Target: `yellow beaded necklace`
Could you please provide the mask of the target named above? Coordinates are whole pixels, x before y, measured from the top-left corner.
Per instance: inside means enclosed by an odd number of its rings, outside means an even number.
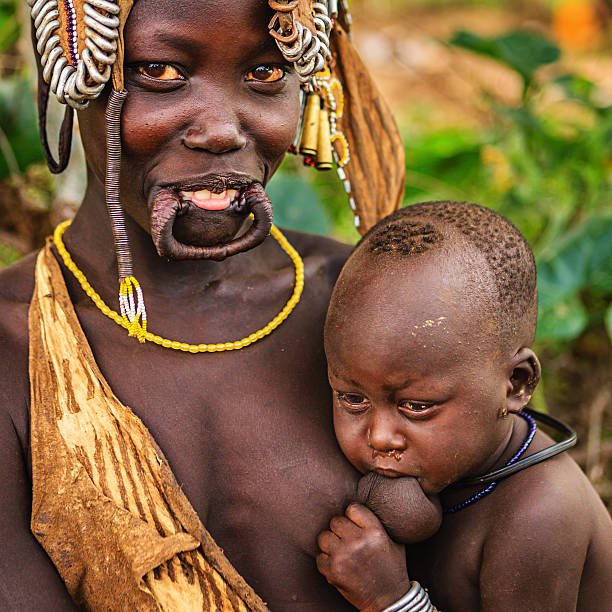
[[[232,342],[212,344],[190,344],[163,338],[148,331],[143,334],[143,340],[155,343],[163,347],[193,353],[217,352],[241,349],[261,339],[269,334],[285,321],[300,300],[304,284],[304,264],[299,254],[277,227],[272,225],[271,234],[291,259],[295,267],[295,283],[293,293],[284,307],[265,327],[240,340]],[[53,241],[64,263],[78,281],[85,292],[101,312],[122,327],[129,330],[129,322],[106,304],[90,284],[83,273],[75,264],[65,246],[62,239],[64,231],[70,225],[70,221],[65,221],[57,226],[54,232]]]

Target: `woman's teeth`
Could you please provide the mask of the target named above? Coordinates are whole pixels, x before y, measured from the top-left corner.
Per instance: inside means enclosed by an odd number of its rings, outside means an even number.
[[[206,189],[195,191],[180,191],[181,198],[191,201],[196,207],[206,210],[218,211],[228,208],[237,194],[237,190],[231,189],[216,193]]]

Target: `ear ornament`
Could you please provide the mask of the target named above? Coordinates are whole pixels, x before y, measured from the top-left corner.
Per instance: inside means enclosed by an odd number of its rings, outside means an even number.
[[[118,4],[110,0],[28,0],[36,39],[36,50],[40,57],[43,78],[60,103],[64,103],[75,109],[85,108],[90,100],[98,96],[111,76],[111,67],[115,63],[120,22],[118,15],[120,11]]]
[[[40,57],[39,68],[39,115],[42,140],[50,169],[54,172],[61,172],[68,163],[72,122],[72,109],[83,109],[101,93],[112,76],[114,87],[108,99],[106,111],[106,145],[107,149],[105,185],[106,202],[113,229],[119,278],[119,303],[122,320],[129,333],[144,343],[147,327],[147,317],[141,288],[133,273],[132,259],[123,211],[119,196],[121,149],[120,124],[121,112],[127,93],[123,86],[123,52],[121,36],[122,21],[120,17],[122,9],[129,11],[131,0],[29,0],[36,50]],[[47,145],[46,128],[46,110],[49,91],[62,103],[68,106],[60,140],[60,162],[55,162]]]
[[[330,44],[330,35],[332,27],[327,0],[320,2],[313,2],[310,16],[303,6],[303,0],[268,0],[268,5],[276,11],[268,26],[270,35],[275,39],[278,47],[286,61],[293,63],[298,77],[304,83],[308,83],[314,74],[323,70],[326,60],[331,59]],[[314,32],[300,21],[298,17],[312,19]]]
[[[351,19],[346,0],[268,0],[269,7],[276,11],[268,27],[285,59],[293,63],[303,89],[302,117],[296,138],[289,150],[302,155],[304,164],[322,170],[329,170],[334,164],[348,197],[358,231],[363,234],[378,221],[400,207],[404,191],[404,151],[402,142],[390,112],[351,42]]]

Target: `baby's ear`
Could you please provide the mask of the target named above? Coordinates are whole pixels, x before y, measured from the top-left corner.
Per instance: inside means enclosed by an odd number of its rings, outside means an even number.
[[[527,405],[541,377],[541,367],[538,359],[535,353],[529,348],[520,348],[510,363],[510,375],[507,385],[507,395],[506,404],[508,412],[513,413],[518,413]]]

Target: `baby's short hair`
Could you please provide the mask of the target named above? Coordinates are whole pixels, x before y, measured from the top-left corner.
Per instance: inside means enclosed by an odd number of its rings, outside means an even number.
[[[500,332],[509,340],[518,336],[529,344],[534,340],[537,317],[536,265],[532,250],[521,232],[506,218],[494,211],[480,205],[449,201],[435,201],[412,205],[396,211],[371,228],[357,246],[356,253],[365,250],[373,257],[409,257],[432,251],[463,236],[485,259],[497,290],[495,309],[497,310]]]

